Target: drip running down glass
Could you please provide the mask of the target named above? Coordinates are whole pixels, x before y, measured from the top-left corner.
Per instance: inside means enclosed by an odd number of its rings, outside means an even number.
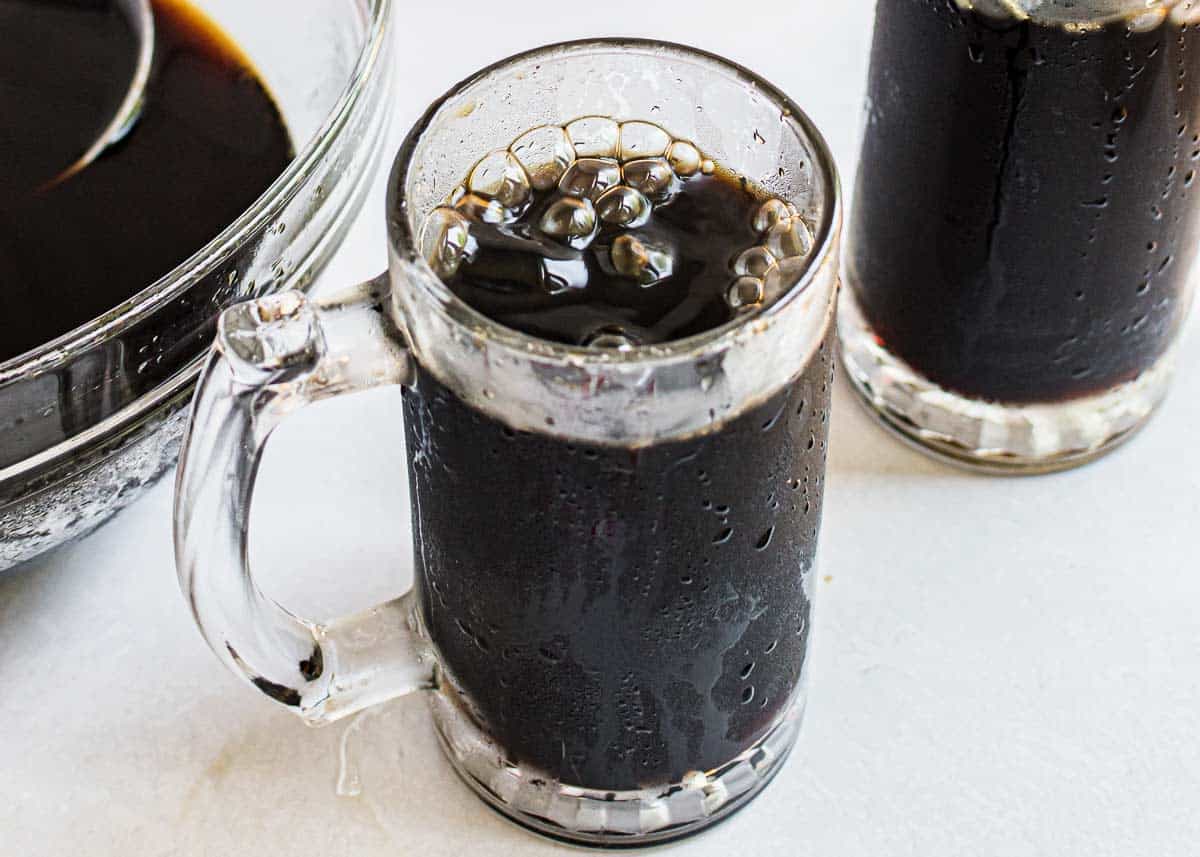
[[[438,734],[451,762],[467,784],[502,813],[535,831],[589,845],[657,843],[695,832],[745,805],[777,772],[795,740],[802,715],[827,432],[840,213],[837,175],[822,137],[795,104],[770,84],[716,56],[654,41],[600,40],[551,46],[503,61],[461,84],[432,106],[406,139],[389,182],[390,273],[336,300],[317,306],[292,293],[227,311],[198,396],[180,473],[176,507],[176,547],[181,583],[210,646],[233,671],[313,724],[328,722],[404,693],[427,689]],[[690,335],[641,344],[624,333],[585,345],[536,337],[480,313],[455,293],[453,273],[499,271],[469,248],[491,240],[487,222],[515,224],[511,195],[539,171],[514,170],[503,152],[532,128],[563,128],[581,117],[647,121],[750,185],[749,218],[765,205],[800,235],[774,262],[757,269],[764,293],[733,302],[742,246],[721,277],[724,317]],[[322,625],[298,620],[258,592],[244,563],[247,520],[257,462],[269,433],[287,413],[315,400],[384,384],[403,385],[415,538],[416,584],[412,594],[364,614]],[[651,240],[647,231],[709,187],[678,161],[679,196],[647,219],[618,213],[612,231],[542,216],[505,235],[504,271],[559,255],[591,265],[605,240]],[[561,170],[580,157],[610,157],[627,188],[643,175],[622,152],[589,153],[574,139]],[[461,203],[463,178],[481,201],[466,226],[437,207]],[[469,178],[489,157],[500,172],[477,188]],[[512,251],[515,237],[540,247],[529,259]],[[672,263],[691,264],[683,242],[673,244]],[[745,238],[770,244],[774,222]],[[602,278],[578,290],[595,288],[629,292]],[[577,298],[530,291],[530,302]],[[614,313],[642,307],[609,297]],[[593,229],[594,247],[571,247]]]

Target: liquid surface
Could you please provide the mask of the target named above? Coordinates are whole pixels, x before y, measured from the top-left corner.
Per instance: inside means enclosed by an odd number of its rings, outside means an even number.
[[[454,681],[468,695],[478,719],[511,759],[567,784],[618,790],[678,782],[686,772],[722,765],[759,739],[794,700],[807,653],[813,562],[821,516],[832,361],[825,345],[791,386],[708,437],[632,450],[572,444],[551,436],[516,432],[467,406],[423,370],[405,395],[418,587],[424,621]]]
[[[960,9],[951,0],[880,0],[869,90],[869,111],[850,246],[849,283],[883,344],[936,383],[971,397],[1010,402],[1055,401],[1104,391],[1152,367],[1175,338],[1191,300],[1187,277],[1196,250],[1200,157],[1200,31],[1168,18],[1145,30],[1123,20],[1078,33],[1054,24],[998,20]]]
[[[814,243],[808,226],[792,208],[708,160],[689,142],[675,139],[652,123],[587,116],[563,127],[547,126],[523,134],[508,150],[487,154],[447,202],[429,216],[422,239],[427,258],[453,292],[471,306],[504,325],[544,339],[574,345],[620,348],[669,342],[711,330],[775,300],[798,280]]]
[[[11,358],[99,316],[176,267],[232,223],[283,171],[295,153],[279,111],[239,50],[199,12],[181,0],[155,0],[156,56],[143,114],[128,136],[82,172],[51,189],[43,186],[81,155],[109,122],[125,94],[136,57],[136,44],[128,23],[111,2],[73,3],[38,0],[0,0],[0,28],[6,44],[0,59],[0,225],[0,360]]]

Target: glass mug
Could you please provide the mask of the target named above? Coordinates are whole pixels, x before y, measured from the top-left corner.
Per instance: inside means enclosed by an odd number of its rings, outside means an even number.
[[[867,123],[846,258],[846,286],[839,318],[844,364],[859,393],[888,425],[928,449],[963,463],[1004,472],[1039,472],[1077,465],[1107,452],[1143,425],[1166,394],[1175,361],[1175,346],[1193,299],[1192,265],[1200,232],[1200,65],[1200,11],[1192,0],[879,0],[868,94]]]
[[[389,182],[389,273],[320,304],[291,291],[225,311],[197,397],[179,474],[174,518],[180,582],[207,642],[232,671],[311,723],[326,723],[401,694],[426,690],[443,748],[461,777],[500,812],[537,831],[584,844],[646,844],[686,835],[726,816],[752,798],[778,770],[796,738],[801,717],[827,436],[841,197],[833,161],[818,131],[787,96],[743,68],[694,49],[648,41],[600,40],[550,46],[502,61],[459,85],[430,108],[402,145]],[[584,114],[650,119],[797,208],[813,227],[816,242],[802,279],[776,303],[715,330],[672,343],[623,351],[570,347],[536,339],[495,323],[458,300],[434,274],[419,249],[420,222],[466,175],[474,160],[537,124],[563,124]],[[298,619],[257,590],[246,561],[248,516],[259,457],[274,426],[309,402],[385,384],[403,385],[417,577],[412,593],[364,614],[323,624]]]

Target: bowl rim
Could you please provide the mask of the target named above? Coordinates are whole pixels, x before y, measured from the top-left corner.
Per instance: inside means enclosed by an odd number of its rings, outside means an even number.
[[[362,45],[347,83],[331,110],[308,144],[266,190],[236,219],[214,238],[157,280],[101,315],[35,348],[0,362],[0,386],[57,369],[112,338],[152,314],[164,304],[186,292],[205,277],[241,243],[264,223],[278,216],[318,167],[350,121],[369,84],[374,78],[390,28],[392,0],[353,0],[361,7],[365,5],[368,16]],[[197,361],[190,361],[180,372],[193,375]]]

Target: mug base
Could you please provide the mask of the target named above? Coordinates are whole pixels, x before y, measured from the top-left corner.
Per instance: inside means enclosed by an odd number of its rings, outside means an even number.
[[[797,740],[804,710],[803,696],[781,716],[764,737],[734,759],[710,771],[690,774],[684,781],[650,789],[618,792],[589,789],[564,784],[508,761],[503,752],[453,699],[453,691],[446,688],[429,696],[436,731],[444,751],[459,777],[497,812],[525,829],[560,842],[594,848],[617,849],[660,845],[696,834],[722,821],[748,804],[779,772]]]
[[[1033,475],[1067,470],[1091,462],[1116,448],[1143,427],[1165,396],[1175,367],[1171,352],[1137,378],[1099,394],[1057,403],[1009,404],[970,399],[942,388],[884,347],[864,316],[850,287],[841,293],[838,317],[841,363],[859,399],[884,427],[923,453],[963,468],[999,475]]]

